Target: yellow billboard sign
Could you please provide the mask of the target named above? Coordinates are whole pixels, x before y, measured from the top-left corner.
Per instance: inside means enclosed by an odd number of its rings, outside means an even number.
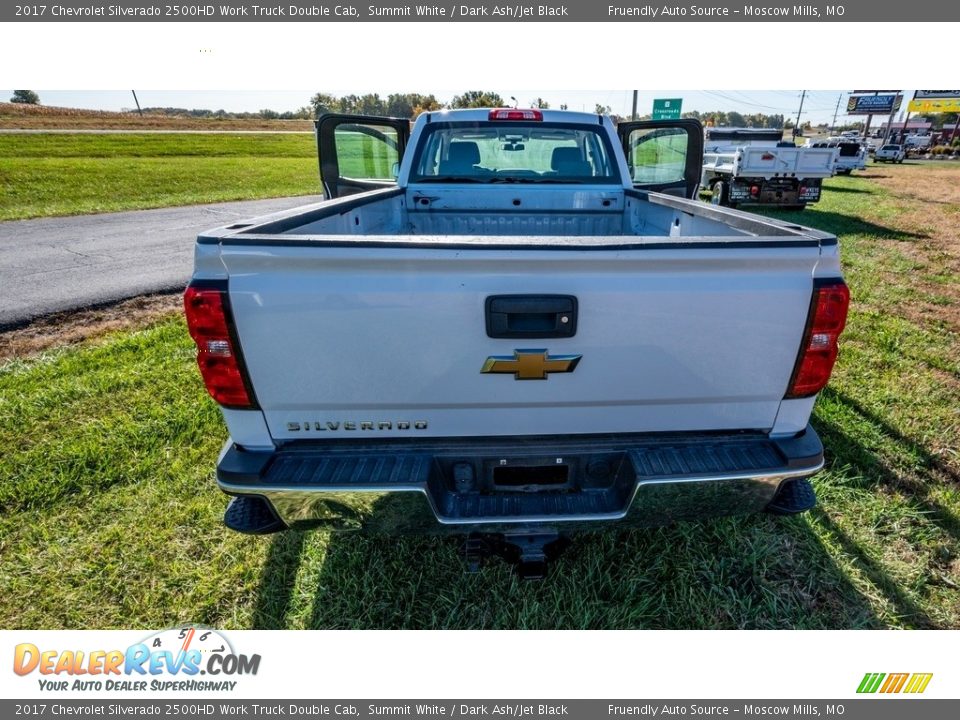
[[[915,99],[910,101],[908,108],[910,113],[933,113],[960,112],[960,97],[953,99]]]

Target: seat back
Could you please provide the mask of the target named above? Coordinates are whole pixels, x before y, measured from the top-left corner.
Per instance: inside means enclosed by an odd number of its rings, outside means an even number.
[[[551,169],[560,175],[580,177],[585,176],[592,176],[592,168],[589,162],[583,159],[580,149],[576,147],[559,147],[552,150],[551,163]]]
[[[448,151],[448,157],[440,162],[438,170],[439,175],[470,175],[476,172],[476,166],[480,160],[480,153],[477,143],[470,141],[458,141],[450,144]]]

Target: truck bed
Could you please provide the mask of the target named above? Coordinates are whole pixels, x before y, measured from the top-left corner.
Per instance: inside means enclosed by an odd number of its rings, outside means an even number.
[[[482,208],[470,190],[437,190],[425,198],[424,192],[387,189],[281,212],[247,223],[230,225],[201,235],[198,243],[294,245],[315,244],[348,244],[456,246],[585,247],[648,246],[665,241],[683,244],[728,245],[733,242],[769,245],[771,241],[797,246],[835,243],[834,237],[800,226],[736,212],[672,196],[642,191],[579,191],[531,193],[531,188],[524,187],[522,210],[513,204],[518,201],[516,189],[505,188],[496,194],[485,188]]]
[[[813,230],[660,194],[627,190],[619,208],[552,211],[544,207],[494,223],[492,210],[410,209],[411,196],[399,190],[384,190],[288,212],[207,233],[198,240],[197,276],[227,277],[237,332],[268,435],[260,441],[350,437],[350,427],[370,427],[378,437],[404,437],[403,422],[421,437],[626,432],[770,429],[775,426],[801,341],[821,252],[828,253],[827,273],[835,262],[835,238]],[[580,303],[575,338],[493,340],[484,329],[484,304],[489,297],[516,293],[572,296]],[[550,375],[548,382],[515,382],[511,377],[480,374],[484,360],[532,347],[584,356],[575,372]],[[799,432],[806,424],[806,415],[798,428],[787,412],[779,419],[784,432]],[[467,201],[465,195],[446,199],[448,204]],[[540,235],[547,225],[561,232]]]

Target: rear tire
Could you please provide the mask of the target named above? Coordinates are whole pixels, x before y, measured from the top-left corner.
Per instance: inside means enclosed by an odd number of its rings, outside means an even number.
[[[717,180],[712,185],[712,191],[711,204],[719,206],[727,206],[729,202],[727,185],[721,180]]]

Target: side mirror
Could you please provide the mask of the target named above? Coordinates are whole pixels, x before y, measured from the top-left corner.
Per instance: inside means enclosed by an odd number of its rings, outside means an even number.
[[[394,179],[397,179],[399,175],[399,169],[400,165],[399,162],[393,162],[391,169],[391,174]]]

